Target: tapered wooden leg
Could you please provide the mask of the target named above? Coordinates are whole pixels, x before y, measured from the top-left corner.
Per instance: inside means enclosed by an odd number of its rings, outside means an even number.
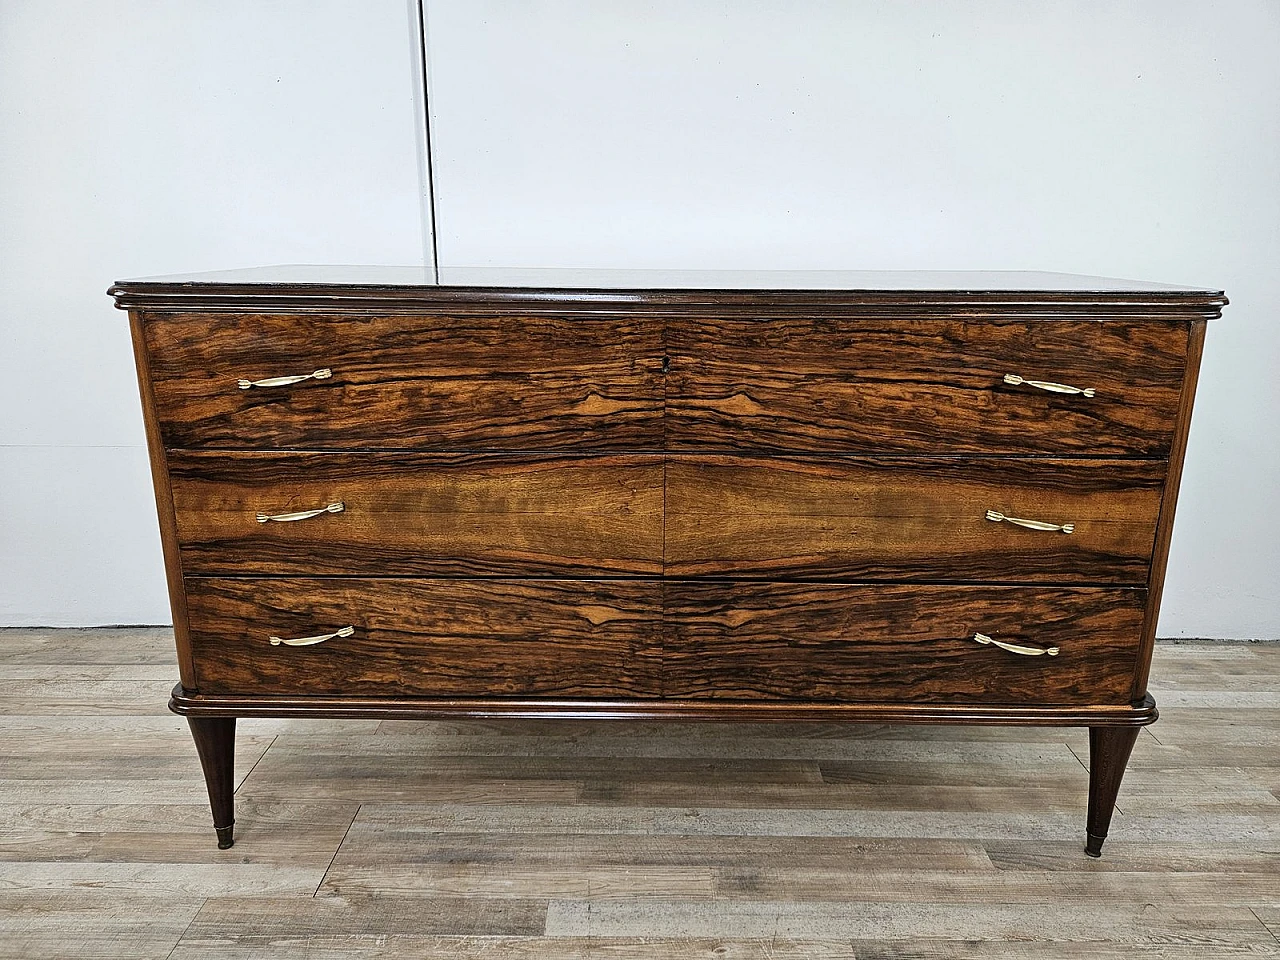
[[[235,718],[187,716],[188,722],[204,772],[219,849],[227,849],[233,845],[234,816],[233,811]]]
[[[1141,727],[1090,727],[1090,781],[1085,854],[1095,858],[1101,856],[1101,849],[1108,832],[1118,792],[1128,760]]]

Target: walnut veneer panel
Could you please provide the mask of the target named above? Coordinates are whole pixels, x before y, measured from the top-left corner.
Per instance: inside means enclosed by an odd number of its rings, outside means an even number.
[[[667,697],[1062,705],[1127,701],[1142,622],[1146,591],[1134,589],[788,583],[667,582],[665,589],[664,693]],[[974,641],[975,632],[1028,648],[1059,647],[1059,655],[1023,656]]]
[[[659,695],[661,583],[640,581],[402,580],[282,578],[268,580],[189,578],[187,592],[196,678],[203,693],[291,695],[647,697]],[[270,636],[292,639],[330,633],[351,625],[355,633],[311,646],[271,645]]]
[[[1188,350],[1187,325],[1173,322],[996,322],[959,319],[877,319],[873,316],[846,321],[825,319],[748,320],[691,318],[668,329],[667,444],[669,448],[775,449],[804,451],[1116,455],[1168,456],[1174,432]],[[1053,393],[1003,382],[1006,374],[1097,390],[1094,397]]]
[[[187,573],[476,576],[713,575],[1144,583],[1148,571],[1165,465],[1152,461],[787,458],[724,456],[600,456],[587,458],[492,455],[239,453],[175,452],[171,457],[172,484],[183,563]],[[1074,524],[1071,534],[1030,530],[985,519],[990,508],[1011,516]],[[290,522],[257,522],[256,515],[315,509],[341,502],[343,511]]]
[[[1161,461],[1031,459],[670,456],[667,464],[665,572],[671,577],[710,576],[967,580],[1146,584],[1166,469]],[[1074,525],[1073,533],[1045,532],[985,518],[989,509],[1015,518]]]
[[[175,452],[169,460],[182,561],[187,573],[469,576],[661,576],[663,545],[663,464],[660,457],[622,456],[589,457],[386,453],[243,453]],[[255,517],[315,509],[340,502],[344,510],[297,521],[258,523]]]
[[[161,435],[166,447],[267,448],[289,447],[477,449],[650,448],[661,446],[663,404],[661,326],[648,320],[509,317],[192,314],[150,314],[144,327]],[[306,374],[328,368],[333,376],[283,387],[238,389],[237,382]]]
[[[684,698],[1036,704],[1122,703],[1131,681],[1145,596],[1142,590],[1111,588],[1058,588],[658,581],[401,580],[282,578],[269,580],[192,578],[187,589],[197,679],[205,694],[618,697],[657,696]],[[974,641],[974,632],[1033,649],[1057,646],[1056,656],[1023,657]],[[292,639],[332,633],[350,624],[355,633],[306,647],[270,644],[271,636]]]

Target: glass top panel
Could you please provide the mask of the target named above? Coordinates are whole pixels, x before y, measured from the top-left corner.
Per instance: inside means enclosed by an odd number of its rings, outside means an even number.
[[[127,284],[188,285],[322,285],[386,287],[456,287],[605,290],[805,290],[1024,292],[1178,293],[1217,292],[1206,288],[1062,273],[1029,271],[868,271],[846,270],[720,270],[469,267],[441,267],[438,284],[429,266],[281,265],[139,278],[120,282]]]

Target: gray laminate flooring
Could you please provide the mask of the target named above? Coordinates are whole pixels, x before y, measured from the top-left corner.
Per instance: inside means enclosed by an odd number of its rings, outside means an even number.
[[[602,958],[860,958],[1280,958],[1280,644],[1160,644],[1152,675],[1163,718],[1139,737],[1102,860],[1082,855],[1088,735],[1061,729],[583,722],[241,721],[237,757],[237,844],[217,851],[196,755],[183,722],[164,708],[175,674],[170,633],[162,629],[37,630],[0,630],[0,957],[315,960],[346,957]]]

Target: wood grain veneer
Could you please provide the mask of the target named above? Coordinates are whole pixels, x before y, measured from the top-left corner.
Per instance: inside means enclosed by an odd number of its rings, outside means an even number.
[[[664,596],[663,693],[669,697],[970,704],[1127,704],[1145,598],[1142,590],[1095,588],[1037,588],[817,583],[667,582]],[[975,632],[1034,649],[1060,648],[1057,656],[1016,656],[973,640]]]
[[[121,282],[111,292],[130,311],[178,642],[180,682],[170,706],[192,719],[221,843],[231,843],[231,719],[242,716],[433,717],[603,717],[1080,725],[1092,730],[1087,853],[1100,852],[1135,729],[1158,716],[1145,688],[1204,329],[1227,302],[1219,291],[1050,274],[666,274],[624,283],[616,273],[456,270],[460,284],[426,284],[414,271],[301,268]],[[344,509],[299,521],[257,523],[256,515],[312,510],[340,500]],[[1036,531],[986,519],[986,511],[1074,528]],[[236,381],[305,376],[325,368],[331,376],[240,390]],[[330,639],[304,647],[269,642],[320,635]],[[980,645],[975,632],[1012,646]]]
[[[663,356],[660,327],[634,319],[571,319],[560,317],[355,316],[337,315],[175,313],[153,315],[144,328],[152,369],[157,417],[163,442],[170,447],[237,448],[313,447],[463,449],[648,448],[660,445],[662,433]],[[288,387],[238,390],[237,381],[309,373],[329,368],[333,376]]]
[[[599,697],[657,696],[660,692],[661,583],[649,581],[589,581],[236,578],[192,578],[187,583],[196,679],[202,693],[281,695],[518,696]],[[271,646],[269,637],[293,638],[334,631],[351,624],[355,634],[312,647]]]
[[[430,455],[403,453],[219,453],[183,451],[170,455],[178,540],[188,573],[462,576],[662,576],[663,464],[660,458],[616,455],[578,459],[561,456]],[[344,511],[299,521],[258,523],[255,515],[314,509],[341,502]]]
[[[747,457],[718,455],[618,456],[431,455],[403,453],[222,453],[175,451],[168,456],[182,560],[187,573],[577,576],[649,576],[852,577],[1146,584],[1164,478],[1164,462],[1036,459]],[[986,520],[986,510],[1074,524],[1072,534],[1048,533]],[[321,507],[342,502],[344,511],[295,522],[257,522],[255,516]]]
[[[1140,643],[1140,653],[1131,696],[1135,699],[1145,696],[1156,632],[1177,500],[1207,326],[1205,322],[1195,322],[1188,325],[1188,360],[1165,486],[1148,584],[1148,605]]]
[[[1037,459],[672,456],[667,461],[665,572],[672,577],[712,576],[899,579],[1146,584],[1165,472],[1163,462]],[[988,509],[1012,516],[1075,526],[1072,533],[1038,531],[986,519]]]
[[[855,319],[785,319],[768,323],[720,317],[693,319],[669,326],[665,337],[672,364],[667,386],[667,446],[672,449],[717,448],[805,451],[1116,455],[1166,457],[1172,441],[1187,354],[1185,324],[1174,322],[976,322],[964,319],[880,319],[873,315]],[[1072,396],[1003,383],[1006,374],[1097,389],[1095,397]]]
[[[149,352],[145,345],[145,315],[139,311],[130,313],[130,329],[142,407],[166,576],[167,588],[173,620],[180,678],[184,686],[195,689],[195,678],[192,670],[181,559],[176,532],[176,520],[166,453],[155,414],[156,409]]]

